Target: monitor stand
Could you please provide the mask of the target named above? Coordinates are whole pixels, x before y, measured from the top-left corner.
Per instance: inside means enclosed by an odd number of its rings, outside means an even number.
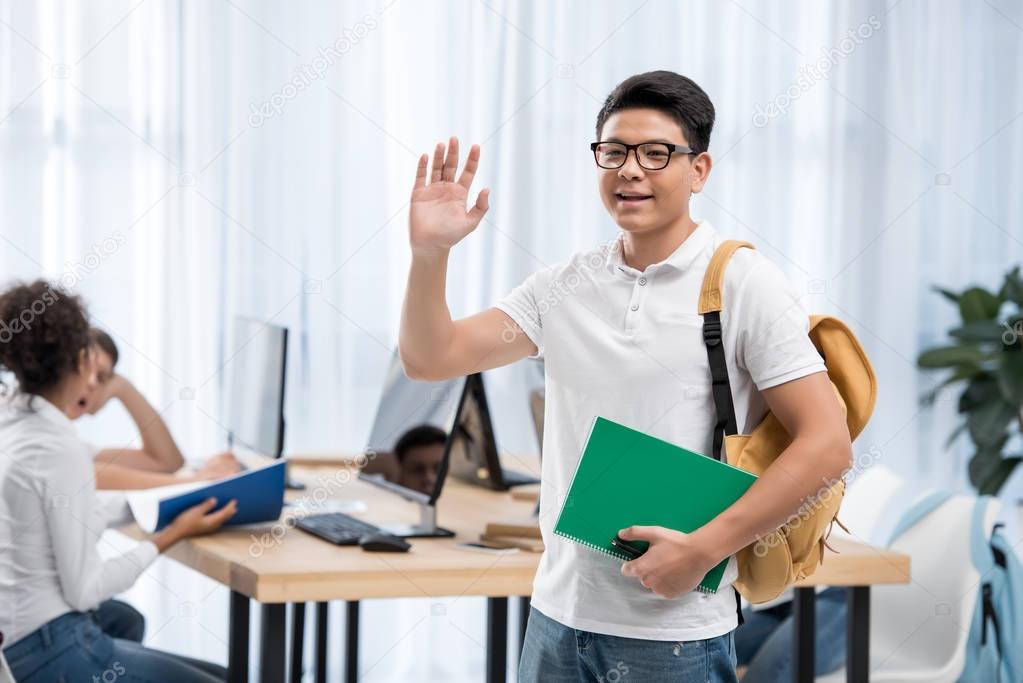
[[[517,471],[502,468],[502,480],[506,488],[510,488],[518,486],[534,485],[540,483],[540,479],[533,475]]]
[[[455,537],[455,532],[436,525],[436,507],[427,503],[417,502],[420,513],[420,520],[418,524],[382,524],[378,525],[383,531],[402,538]]]

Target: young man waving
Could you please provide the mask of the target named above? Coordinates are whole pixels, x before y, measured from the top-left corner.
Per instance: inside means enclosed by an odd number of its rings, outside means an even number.
[[[481,152],[474,145],[458,178],[458,140],[437,146],[429,174],[426,154],[419,161],[410,210],[411,265],[400,330],[400,354],[408,376],[431,381],[470,374],[541,354],[545,358],[546,402],[540,524],[546,547],[536,577],[520,674],[521,681],[686,680],[735,681],[735,654],[732,633],[737,624],[735,592],[726,588],[713,595],[692,590],[711,567],[779,526],[809,498],[849,467],[851,451],[849,432],[820,357],[807,336],[808,318],[781,272],[757,251],[739,250],[728,267],[724,283],[723,340],[739,429],[753,427],[770,408],[793,437],[792,444],[738,502],[705,526],[689,534],[658,527],[634,527],[621,531],[622,538],[650,540],[650,550],[618,571],[602,555],[552,534],[558,510],[569,487],[593,419],[597,414],[700,453],[710,454],[714,417],[709,368],[696,305],[704,272],[721,238],[707,221],[694,222],[689,213],[689,197],[704,188],[713,164],[708,149],[715,111],[705,92],[690,79],[668,71],[634,75],[615,88],[598,114],[594,150],[600,198],[622,232],[615,241],[535,273],[491,309],[453,322],[444,298],[448,251],[477,227],[489,205],[485,188],[467,212],[466,203]],[[738,576],[733,557],[721,582],[725,587]]]

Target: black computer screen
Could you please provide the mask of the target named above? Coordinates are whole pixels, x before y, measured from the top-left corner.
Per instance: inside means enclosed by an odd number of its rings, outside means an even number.
[[[443,484],[444,462],[449,446],[448,442],[465,386],[465,377],[439,382],[426,382],[409,379],[404,373],[399,359],[396,353],[389,367],[366,449],[366,460],[363,473],[382,475],[388,482],[435,498]]]

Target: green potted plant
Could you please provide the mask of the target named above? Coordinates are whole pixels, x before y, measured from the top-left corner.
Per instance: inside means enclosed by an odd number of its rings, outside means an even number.
[[[953,343],[924,351],[918,358],[919,367],[930,370],[941,369],[952,371],[938,386],[923,397],[924,404],[931,405],[940,391],[951,385],[963,386],[957,402],[962,421],[950,435],[947,445],[952,443],[964,430],[968,433],[975,449],[968,466],[970,482],[980,494],[997,494],[1023,457],[1023,453],[1005,453],[1010,438],[1023,432],[1023,284],[1020,267],[1016,266],[1006,274],[1000,290],[992,292],[980,287],[971,287],[959,293],[938,287],[934,289],[957,306],[961,317],[961,324],[948,332]]]

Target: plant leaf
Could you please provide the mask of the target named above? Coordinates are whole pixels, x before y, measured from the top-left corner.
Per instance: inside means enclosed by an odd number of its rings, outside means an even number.
[[[960,396],[958,404],[958,412],[967,413],[998,397],[997,381],[991,372],[986,372],[970,380],[966,388]]]
[[[1023,308],[1023,279],[1020,274],[1020,266],[1016,265],[1012,270],[1007,273],[999,296],[1004,300],[1012,301]]]
[[[997,443],[1006,436],[1006,429],[1011,420],[1015,418],[1018,413],[1014,407],[1004,402],[999,395],[997,399],[986,402],[970,411],[967,419],[971,437],[978,446],[987,446]]]
[[[1008,318],[1001,326],[1003,335],[1002,340],[1002,351],[1018,351],[1023,350],[1023,315],[1015,315]]]
[[[1004,484],[1015,468],[1023,459],[1017,456],[1009,457],[1002,457],[999,453],[979,452],[970,459],[968,470],[971,483],[975,486],[980,495],[997,495]]]
[[[991,355],[975,347],[966,345],[948,346],[932,348],[921,353],[917,361],[919,368],[943,368],[954,367],[964,364],[978,364],[984,361],[993,359]]]
[[[945,298],[951,302],[958,305],[959,303],[959,294],[951,290],[946,289],[938,286],[933,286],[933,290],[940,294]]]
[[[970,364],[963,364],[958,367],[947,377],[921,397],[921,403],[928,406],[933,405],[942,390],[949,385],[965,380],[972,379],[984,370],[978,365]]]
[[[1023,351],[1013,349],[1003,352],[997,378],[999,388],[1002,396],[1006,402],[1015,407],[1017,411],[1023,406]]]
[[[960,311],[963,321],[967,323],[985,320],[992,320],[996,318],[1002,303],[1001,297],[979,287],[973,287],[964,291],[959,298]]]
[[[966,323],[960,327],[950,330],[949,335],[964,342],[979,343],[996,343],[1001,344],[1003,335],[1006,331],[1006,327],[994,320],[983,320],[974,322]]]

